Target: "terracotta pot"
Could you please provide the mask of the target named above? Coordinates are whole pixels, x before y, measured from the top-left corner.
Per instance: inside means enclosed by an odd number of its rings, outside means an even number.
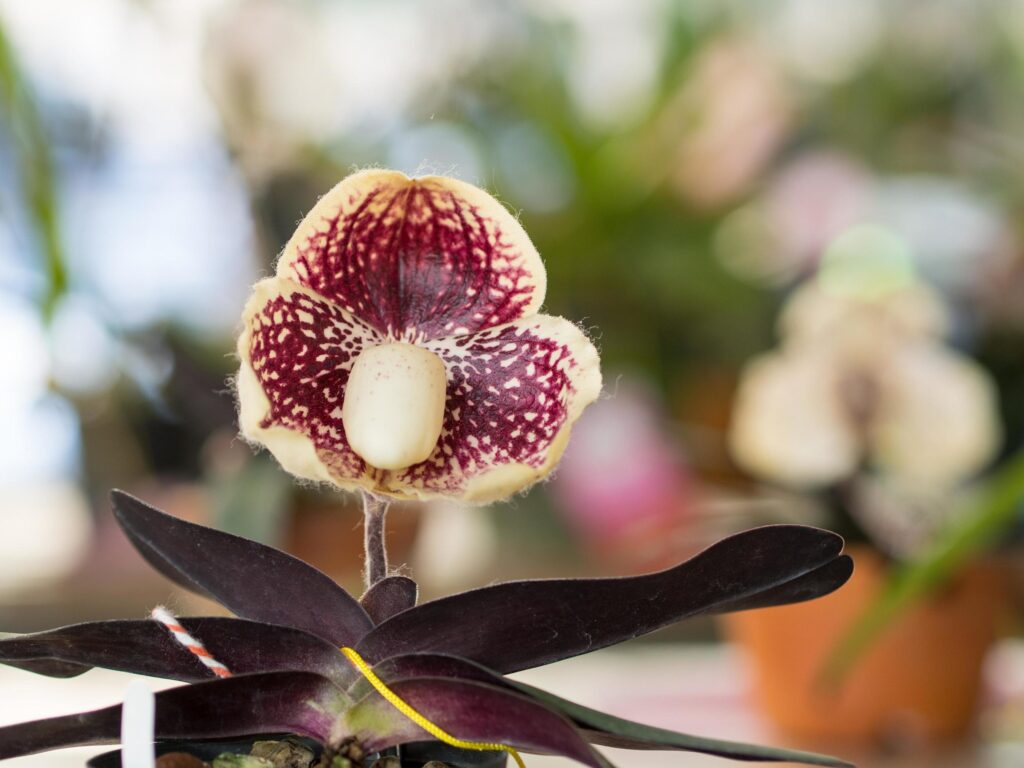
[[[881,635],[840,684],[830,687],[822,681],[821,668],[843,633],[879,593],[886,573],[884,560],[873,550],[853,549],[856,571],[848,584],[830,596],[806,603],[726,616],[727,629],[750,656],[755,702],[778,728],[789,735],[810,740],[838,740],[867,744],[906,740],[930,742],[959,737],[970,728],[978,704],[983,661],[996,636],[1008,597],[1007,575],[997,565],[973,565],[939,593],[912,608]]]

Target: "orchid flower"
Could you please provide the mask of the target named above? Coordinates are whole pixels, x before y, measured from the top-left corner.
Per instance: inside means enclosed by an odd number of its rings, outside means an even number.
[[[742,376],[731,427],[731,446],[737,462],[758,476],[796,486],[822,486],[850,478],[864,465],[899,480],[904,487],[949,488],[983,468],[999,448],[1000,434],[994,385],[982,367],[942,344],[949,320],[939,299],[920,283],[912,283],[871,295],[845,295],[814,279],[797,290],[788,303],[780,321],[782,348],[752,361]]]
[[[242,433],[250,440],[266,446],[286,470],[300,477],[385,497],[426,499],[440,496],[485,503],[513,494],[549,473],[565,448],[573,422],[602,389],[597,351],[581,330],[565,319],[539,314],[547,281],[541,259],[519,222],[490,195],[464,182],[435,176],[411,179],[398,172],[372,170],[351,175],[326,194],[305,218],[283,251],[274,276],[258,283],[245,310],[238,349],[241,365],[237,383]]]
[[[0,662],[54,677],[71,677],[96,666],[189,683],[156,694],[155,738],[181,749],[194,741],[287,733],[314,740],[327,755],[365,755],[428,738],[375,690],[338,648],[354,648],[394,692],[433,722],[462,738],[505,744],[521,751],[565,756],[593,768],[612,766],[594,745],[644,750],[683,750],[739,759],[844,766],[845,762],[822,755],[702,738],[651,727],[592,710],[503,675],[585,653],[646,634],[684,618],[803,601],[829,593],[849,579],[852,566],[837,535],[804,526],[770,526],[734,535],[667,571],[629,578],[539,580],[502,583],[416,605],[417,584],[403,576],[388,576],[357,601],[321,572],[271,547],[171,517],[124,493],[113,493],[114,515],[134,546],[153,567],[179,585],[218,601],[237,617],[180,618],[181,627],[235,674],[224,678],[179,644],[161,623],[151,620],[98,621],[0,640]],[[0,760],[63,747],[118,742],[122,707],[115,707],[0,728]]]

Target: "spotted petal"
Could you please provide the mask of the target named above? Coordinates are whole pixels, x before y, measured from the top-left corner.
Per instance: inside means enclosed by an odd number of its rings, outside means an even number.
[[[400,496],[423,497],[438,495],[455,496],[467,501],[486,502],[512,494],[546,475],[557,462],[566,446],[572,424],[601,391],[601,377],[597,351],[581,330],[565,319],[539,315],[473,334],[425,342],[425,346],[443,358],[449,375],[444,425],[436,449],[426,461],[386,477],[387,491]]]
[[[412,179],[398,172],[371,170],[351,175],[329,191],[307,215],[287,245],[278,266],[277,277],[302,284],[356,316],[382,334],[411,340],[463,334],[509,322],[536,312],[543,300],[547,278],[539,256],[519,222],[490,195],[462,181],[434,176]]]
[[[243,315],[244,329],[237,343],[241,366],[237,382],[242,434],[268,448],[286,470],[302,478],[330,482],[347,489],[372,488],[374,484],[369,467],[349,446],[341,419],[341,408],[351,367],[359,353],[367,346],[381,342],[379,334],[345,310],[288,280],[270,279],[258,283]]]

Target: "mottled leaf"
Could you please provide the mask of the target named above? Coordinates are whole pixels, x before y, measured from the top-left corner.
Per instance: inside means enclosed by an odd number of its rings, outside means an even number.
[[[851,764],[833,757],[812,753],[700,737],[645,725],[617,717],[579,705],[534,687],[501,676],[473,662],[456,657],[434,654],[413,654],[390,658],[376,665],[373,670],[391,686],[396,686],[404,680],[420,678],[447,678],[480,683],[517,692],[540,702],[570,719],[581,729],[588,741],[599,745],[626,749],[687,751],[714,755],[739,760],[770,762],[789,762],[846,768]],[[349,690],[350,697],[361,699],[369,692],[365,680],[359,680]]]
[[[379,624],[397,614],[415,606],[418,593],[418,586],[413,579],[402,576],[389,576],[376,583],[368,589],[360,599],[360,603],[375,624]]]
[[[155,569],[179,585],[210,597],[241,617],[301,629],[323,638],[334,645],[354,645],[374,624],[357,601],[322,572],[276,549],[230,534],[187,522],[166,514],[121,491],[112,491],[112,498],[115,517],[135,547]]]
[[[153,620],[114,620],[80,624],[38,633],[16,636],[0,640],[0,662],[13,665],[35,663],[42,665],[33,671],[58,677],[45,667],[46,663],[71,664],[82,671],[95,666],[133,673],[191,682],[209,680],[213,675],[199,660],[174,640],[166,628]],[[218,659],[236,674],[293,670],[313,672],[345,682],[356,675],[353,669],[335,647],[320,638],[299,630],[228,617],[179,618],[180,623]]]
[[[390,686],[395,693],[432,722],[459,739],[508,745],[523,751],[566,756],[592,768],[611,768],[610,763],[591,747],[569,720],[538,702],[516,692],[476,682],[441,678],[418,678],[397,682]],[[378,751],[399,744],[426,740],[432,737],[374,692],[346,712],[341,722],[342,736],[354,736],[368,751]]]
[[[812,573],[838,558],[843,546],[842,538],[827,531],[804,526],[778,525],[750,530],[724,539],[691,559],[665,571],[637,577],[598,579],[568,579],[507,582],[428,602],[394,616],[370,632],[356,647],[364,657],[374,662],[395,655],[416,652],[440,652],[466,657],[502,673],[538,666],[628,640],[692,616],[731,610],[732,605],[754,606],[759,594],[769,593],[768,604],[776,604],[785,584],[808,575],[810,581],[802,583],[799,594],[814,594]],[[837,587],[832,572],[823,572],[827,586]]]
[[[223,738],[260,733],[294,733],[324,742],[330,737],[332,725],[346,702],[343,694],[325,678],[309,673],[272,673],[220,679],[156,693],[156,737],[162,739],[196,739]],[[66,747],[117,743],[120,737],[121,709],[120,705],[99,710],[0,727],[0,760]]]

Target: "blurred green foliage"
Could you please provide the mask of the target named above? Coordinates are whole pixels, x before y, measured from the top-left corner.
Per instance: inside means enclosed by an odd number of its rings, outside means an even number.
[[[0,101],[2,105],[3,125],[13,146],[20,165],[19,170],[22,195],[31,220],[39,256],[44,265],[45,287],[39,302],[44,318],[51,319],[58,302],[67,290],[68,280],[61,234],[55,174],[48,135],[31,90],[21,71],[16,54],[8,37],[0,23]]]

